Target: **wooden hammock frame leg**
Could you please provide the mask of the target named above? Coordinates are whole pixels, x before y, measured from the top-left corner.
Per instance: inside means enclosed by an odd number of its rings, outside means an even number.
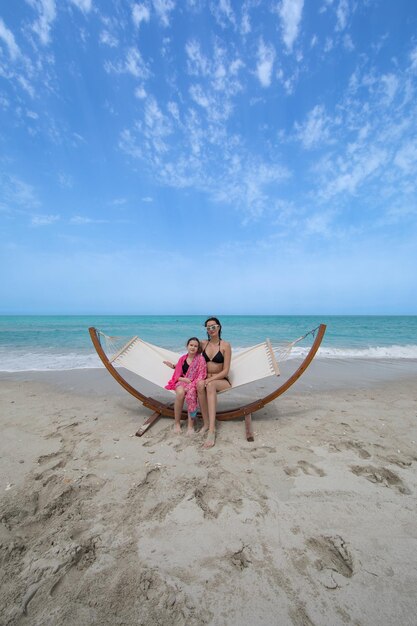
[[[252,414],[250,413],[246,415],[245,416],[245,429],[246,439],[249,443],[254,441],[254,436],[252,426]]]
[[[162,415],[162,414],[157,411],[155,411],[151,416],[147,418],[143,424],[138,430],[135,434],[137,437],[141,437],[151,426],[157,422]]]

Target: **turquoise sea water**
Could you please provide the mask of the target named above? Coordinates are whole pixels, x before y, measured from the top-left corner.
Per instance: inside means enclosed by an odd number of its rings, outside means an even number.
[[[137,334],[145,340],[182,353],[187,338],[194,335],[203,338],[205,316],[0,316],[0,371],[13,371],[68,369],[102,366],[89,339],[88,328],[94,326],[109,335],[129,338]],[[327,331],[317,358],[327,359],[338,358],[417,359],[417,316],[222,316],[223,337],[230,341],[235,351],[270,338],[273,342],[282,343],[293,340],[322,323],[327,324]],[[295,348],[293,356],[303,355],[311,343],[311,336]]]

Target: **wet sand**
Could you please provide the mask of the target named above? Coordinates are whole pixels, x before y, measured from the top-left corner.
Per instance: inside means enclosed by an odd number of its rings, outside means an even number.
[[[242,420],[219,423],[216,447],[208,451],[201,449],[202,437],[173,436],[171,419],[162,419],[140,439],[133,435],[150,412],[118,386],[104,370],[39,373],[0,374],[1,452],[1,574],[0,611],[2,624],[43,625],[249,625],[411,625],[416,623],[417,553],[417,392],[416,363],[316,363],[291,390],[254,415],[255,442],[246,442]]]

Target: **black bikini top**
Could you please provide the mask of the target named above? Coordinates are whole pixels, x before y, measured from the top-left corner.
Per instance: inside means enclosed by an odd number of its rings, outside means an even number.
[[[219,348],[218,352],[214,355],[214,357],[210,359],[206,353],[205,348],[204,349],[202,353],[202,355],[207,363],[210,362],[218,363],[219,364],[223,364],[224,362],[224,357],[220,350],[220,340],[219,342]],[[205,345],[207,346],[209,342]]]
[[[182,366],[182,372],[183,376],[185,376],[189,368],[189,364],[188,364],[187,360],[185,360]]]

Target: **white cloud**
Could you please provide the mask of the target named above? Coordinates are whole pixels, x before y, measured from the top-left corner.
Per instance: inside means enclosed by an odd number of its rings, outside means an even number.
[[[137,77],[145,78],[148,73],[144,62],[138,49],[133,47],[127,52],[126,63],[126,71]]]
[[[396,75],[392,74],[386,74],[381,77],[382,86],[385,93],[385,104],[389,106],[392,102],[397,92],[399,85],[399,80]]]
[[[136,88],[134,93],[136,98],[140,99],[141,100],[145,99],[147,95],[147,93],[143,86],[140,86]]]
[[[138,49],[134,47],[132,47],[127,51],[125,60],[114,63],[107,61],[104,66],[107,73],[114,72],[119,74],[128,73],[138,78],[144,79],[148,78],[150,73],[148,67],[144,61]]]
[[[51,26],[56,17],[56,11],[55,0],[28,0],[31,5],[38,11],[39,16],[32,26],[33,31],[37,34],[42,44],[47,45],[50,40],[50,34]]]
[[[190,88],[190,95],[193,100],[200,106],[207,109],[209,108],[211,104],[209,98],[205,94],[201,85],[192,85]]]
[[[283,40],[288,50],[291,51],[299,32],[299,28],[302,16],[304,0],[283,0],[277,8],[279,16],[281,20],[281,24]]]
[[[334,45],[333,39],[330,37],[326,37],[324,48],[324,52],[327,53],[331,51],[333,49]]]
[[[211,3],[210,8],[215,18],[218,23],[222,28],[226,28],[229,24],[236,25],[236,19],[231,5],[230,0],[218,0]]]
[[[345,34],[343,38],[343,43],[344,47],[347,51],[352,52],[355,48],[353,41],[350,35],[349,34]]]
[[[10,105],[10,101],[2,94],[0,94],[0,106],[4,109],[8,109]]]
[[[153,202],[153,198],[149,196],[145,196],[147,197],[142,197],[141,200],[142,202],[149,203]]]
[[[349,7],[348,0],[340,0],[337,8],[336,13],[337,21],[336,30],[342,31],[346,28],[349,12]]]
[[[32,216],[31,220],[31,224],[34,226],[47,226],[52,224],[56,222],[60,219],[60,215],[44,214],[38,214],[40,215],[36,215]]]
[[[70,0],[73,4],[83,12],[85,13],[89,13],[91,11],[92,7],[92,0]]]
[[[168,110],[174,119],[179,123],[180,117],[179,109],[177,103],[170,101],[167,106]]]
[[[163,153],[168,152],[168,146],[165,142],[165,138],[169,136],[173,131],[171,119],[162,112],[155,98],[149,97],[146,102],[144,117],[144,124],[143,131],[145,136],[148,140],[153,149],[154,155],[158,158]]]
[[[120,198],[115,198],[111,203],[112,205],[117,206],[121,206],[126,204],[127,202],[127,198],[122,197]]]
[[[413,174],[417,175],[417,139],[408,142],[399,149],[395,156],[394,163],[404,171],[408,174]]]
[[[31,185],[12,175],[5,175],[0,175],[0,200],[4,201],[7,205],[17,206],[25,208],[39,207],[40,203],[37,197],[34,189]]]
[[[271,80],[275,55],[275,51],[272,45],[268,45],[261,39],[258,46],[258,60],[256,73],[260,82],[263,87],[269,87],[271,83]]]
[[[146,5],[142,4],[134,4],[132,10],[132,17],[135,27],[139,28],[142,22],[149,22],[150,17],[150,13],[149,9]]]
[[[186,43],[187,64],[188,72],[192,75],[203,76],[207,75],[208,71],[209,64],[208,60],[201,51],[199,42],[195,40],[191,40]]]
[[[69,222],[72,224],[76,225],[97,224],[108,223],[108,220],[101,219],[91,218],[84,216],[77,215],[70,218]]]
[[[268,187],[279,185],[290,177],[289,169],[281,165],[269,164],[261,160],[250,157],[245,159],[243,154],[241,159],[233,159],[223,177],[217,180],[212,192],[214,199],[219,202],[224,202],[243,211],[244,223],[251,219],[257,219],[264,213],[267,208],[271,208],[271,202]]]
[[[413,70],[417,70],[417,45],[411,52],[410,54],[411,68]]]
[[[219,41],[215,42],[212,58],[208,58],[201,51],[200,44],[195,39],[186,43],[187,65],[188,73],[192,76],[198,76],[202,81],[198,84],[192,84],[189,88],[189,93],[194,102],[204,108],[209,119],[216,122],[227,119],[233,110],[232,98],[243,89],[239,76],[244,64],[240,58],[234,56],[234,52],[228,52]]]
[[[174,0],[153,0],[154,9],[158,16],[163,26],[168,27],[170,23],[169,18],[170,13],[172,12],[175,7],[175,3]]]
[[[118,39],[114,36],[108,31],[107,30],[103,30],[100,34],[100,38],[99,40],[101,44],[107,45],[110,47],[117,47],[118,45]]]
[[[4,22],[0,16],[0,40],[3,40],[6,45],[10,56],[13,61],[19,57],[20,53],[19,47],[16,43],[13,33],[7,28]]]
[[[35,98],[35,90],[31,84],[22,74],[17,77],[17,81],[24,90],[29,94],[31,98]]]
[[[335,195],[345,193],[355,194],[360,186],[370,179],[372,176],[381,171],[382,167],[388,163],[388,152],[380,148],[369,147],[353,159],[348,158],[344,161],[340,158],[333,169],[333,174],[328,183],[324,185],[322,194],[324,198],[329,198]]]
[[[304,148],[310,149],[328,141],[330,137],[330,120],[327,116],[323,105],[316,105],[309,113],[304,124],[295,123],[296,135],[301,142]]]
[[[72,176],[68,174],[60,172],[58,175],[58,181],[61,187],[68,188],[72,188],[74,184]]]
[[[242,15],[240,30],[240,31],[242,35],[246,35],[250,33],[251,31],[251,24],[249,14],[248,12],[244,11]]]
[[[325,211],[323,212],[319,212],[308,216],[304,221],[304,226],[307,234],[313,235],[328,236],[334,235],[331,227],[334,217],[334,213],[331,211]]]

